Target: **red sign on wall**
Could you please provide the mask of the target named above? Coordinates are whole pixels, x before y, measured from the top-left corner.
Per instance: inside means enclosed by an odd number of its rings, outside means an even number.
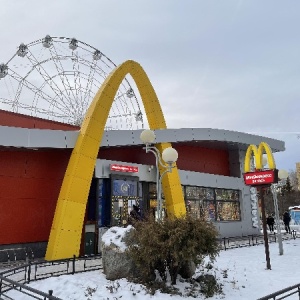
[[[124,172],[137,173],[138,171],[138,167],[134,166],[123,165],[115,164],[111,164],[110,166],[110,170],[113,171]]]
[[[278,170],[276,169],[272,170],[267,170],[263,171],[249,172],[244,174],[244,181],[246,185],[266,185],[279,182],[278,181]]]

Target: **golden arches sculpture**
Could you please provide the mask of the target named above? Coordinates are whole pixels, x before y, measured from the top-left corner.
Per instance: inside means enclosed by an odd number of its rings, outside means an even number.
[[[253,154],[255,161],[255,165],[257,170],[261,170],[263,167],[263,157],[264,151],[267,155],[267,161],[269,165],[269,169],[275,169],[276,167],[275,161],[274,158],[272,151],[270,147],[267,143],[263,142],[261,142],[258,147],[258,148],[254,145],[249,145],[246,152],[245,159],[244,169],[245,173],[250,172],[251,172],[251,158],[252,154]]]
[[[54,260],[68,258],[79,255],[82,230],[88,195],[95,165],[106,122],[116,93],[124,77],[129,73],[134,80],[139,90],[144,106],[150,129],[155,130],[167,128],[161,107],[155,92],[147,75],[141,66],[136,62],[129,60],[117,67],[107,78],[95,96],[87,112],[69,162],[63,181],[58,200],[53,221],[46,253],[46,260]],[[176,166],[171,173],[167,173],[162,182],[163,186],[166,203],[166,207],[169,215],[180,216],[186,213],[180,180]],[[156,145],[161,153],[165,148],[172,146],[169,143],[161,143]]]

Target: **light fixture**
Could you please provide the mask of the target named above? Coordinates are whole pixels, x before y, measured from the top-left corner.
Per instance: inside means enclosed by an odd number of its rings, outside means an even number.
[[[76,50],[78,46],[78,42],[77,39],[73,38],[72,38],[69,44],[69,48],[74,51],[75,50]]]
[[[47,34],[45,38],[44,38],[42,43],[45,48],[49,48],[51,47],[53,43],[52,42],[52,38],[48,35]]]
[[[21,43],[17,51],[17,55],[21,57],[25,57],[28,52],[28,47],[23,43]]]
[[[287,179],[288,175],[288,172],[285,170],[279,170],[278,174],[278,178],[281,179]]]
[[[150,130],[151,129],[146,129],[145,131],[144,129],[140,135],[140,138],[143,143],[147,145],[148,144],[152,144],[154,141],[156,136],[155,135],[154,131]]]
[[[169,147],[165,149],[164,149],[162,153],[162,158],[167,164],[171,165],[175,162],[177,161],[178,157],[178,153],[174,148],[170,147]]]
[[[96,60],[100,60],[102,56],[102,54],[99,50],[95,50],[94,54],[93,55],[93,59]]]
[[[0,78],[4,78],[8,73],[8,66],[5,64],[0,64]]]

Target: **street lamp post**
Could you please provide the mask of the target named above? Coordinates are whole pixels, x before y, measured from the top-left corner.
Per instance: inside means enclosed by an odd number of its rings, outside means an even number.
[[[157,218],[159,221],[162,220],[162,210],[163,206],[162,201],[162,190],[161,185],[163,177],[167,173],[172,172],[173,164],[177,161],[178,157],[178,153],[174,148],[170,147],[163,150],[162,155],[156,147],[150,145],[154,144],[155,137],[155,133],[151,130],[145,130],[141,132],[140,138],[145,145],[144,149],[145,149],[146,153],[152,152],[155,156],[156,162],[156,181],[157,203]],[[165,170],[160,176],[159,171],[159,165]]]
[[[280,222],[279,211],[278,207],[277,190],[278,186],[281,186],[280,182],[279,184],[274,183],[274,184],[271,185],[271,189],[273,196],[274,201],[275,215],[277,226],[277,230],[279,249],[279,254],[282,255],[283,255],[283,247],[281,231]],[[282,179],[286,179],[288,176],[288,175],[287,171],[283,170],[280,170],[278,173],[278,178],[282,180]]]

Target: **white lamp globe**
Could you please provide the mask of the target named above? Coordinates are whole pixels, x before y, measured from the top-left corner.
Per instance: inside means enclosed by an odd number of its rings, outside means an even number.
[[[174,148],[170,147],[169,147],[164,150],[163,150],[162,154],[162,158],[166,163],[171,164],[177,161],[178,157],[178,153]]]
[[[288,172],[285,170],[279,170],[278,174],[278,178],[281,179],[286,179],[288,176]]]
[[[140,138],[143,143],[148,144],[152,144],[154,141],[156,136],[155,135],[154,131],[150,130],[151,129],[147,129],[141,132],[143,133],[140,134]]]

